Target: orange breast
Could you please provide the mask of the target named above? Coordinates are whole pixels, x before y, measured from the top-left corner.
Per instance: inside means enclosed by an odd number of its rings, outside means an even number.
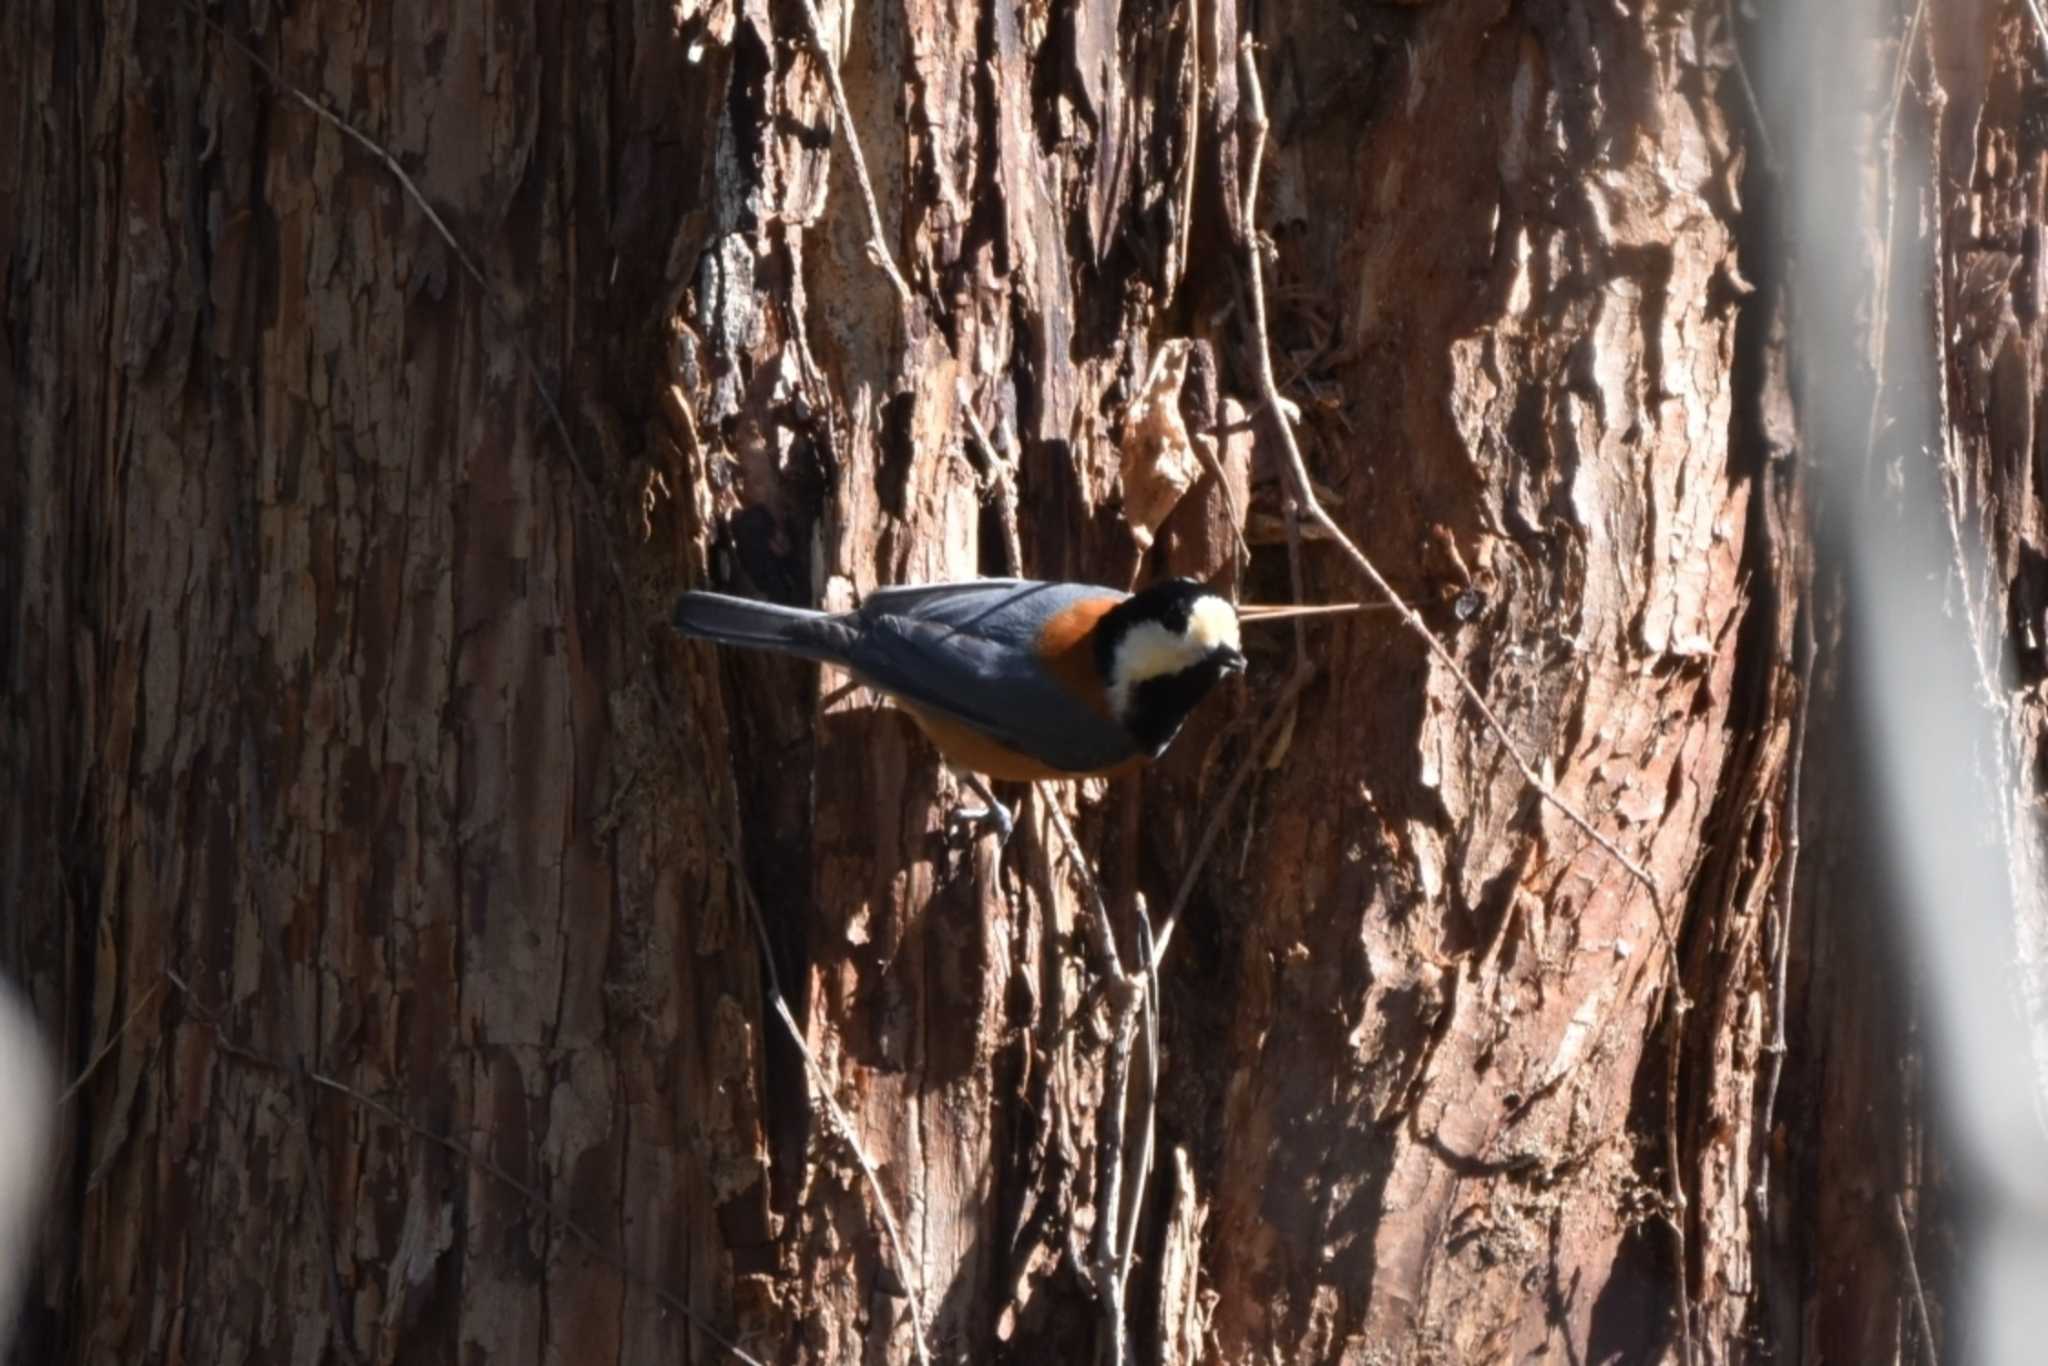
[[[898,705],[910,714],[948,763],[1000,780],[1025,782],[1068,776],[1008,747],[967,725],[898,699]]]
[[[1121,600],[1107,597],[1079,601],[1049,618],[1040,631],[1037,649],[1042,663],[1061,685],[1106,719],[1111,719],[1108,695],[1094,656],[1094,631],[1101,619]]]

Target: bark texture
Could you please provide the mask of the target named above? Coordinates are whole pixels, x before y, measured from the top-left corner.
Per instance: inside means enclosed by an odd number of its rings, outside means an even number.
[[[1892,1361],[1919,1347],[1896,1209],[1908,1211],[1944,1360],[1955,1235],[1901,956],[1870,925],[1845,594],[1816,547],[1775,165],[1760,141],[1797,103],[1753,99],[1721,7],[1680,4],[841,3],[757,0],[469,6],[22,0],[0,11],[0,403],[5,776],[29,799],[0,808],[0,962],[20,976],[75,1074],[106,1050],[74,1098],[23,1361],[670,1362],[731,1359],[704,1327],[770,1362],[1091,1361],[1113,1342],[1094,1243],[1139,1211],[1123,1319],[1133,1352],[1160,1362]],[[1215,697],[1145,777],[1062,792],[1127,967],[1198,865],[1125,1095],[1084,885],[1037,796],[1008,850],[948,833],[953,784],[905,718],[799,663],[681,646],[663,624],[683,585],[845,607],[876,585],[1010,572],[1120,584],[1188,572],[1268,603],[1294,592],[1274,416],[1261,408],[1247,280],[1245,37],[1254,37],[1271,125],[1258,195],[1274,361],[1323,502],[1446,643],[1507,731],[1494,735],[1445,663],[1388,615],[1256,635],[1250,680]],[[1942,0],[1903,125],[1931,151],[1922,217],[1943,318],[1943,457],[1978,653],[2009,700],[2007,825],[2027,970],[2041,973],[2035,844],[2048,548],[2036,475],[2047,149],[2018,11]],[[1367,596],[1341,554],[1311,538],[1298,558],[1312,600]],[[877,266],[846,140],[857,130],[904,299]],[[1014,460],[1015,514],[977,463],[976,423]],[[1906,16],[1847,70],[1890,79]],[[1536,796],[1508,745],[1614,848]],[[855,129],[838,120],[818,40],[838,64]],[[1828,362],[1881,398],[1868,354]]]

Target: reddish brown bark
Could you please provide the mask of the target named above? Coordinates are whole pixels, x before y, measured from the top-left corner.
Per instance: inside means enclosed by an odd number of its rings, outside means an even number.
[[[1,946],[76,1070],[114,1043],[75,1101],[24,1352],[34,1361],[693,1361],[724,1356],[679,1310],[769,1361],[877,1361],[941,1360],[1088,1361],[1111,1339],[1081,1264],[1105,1203],[1098,1154],[1115,1021],[1068,1023],[1099,979],[1080,888],[1036,805],[1007,851],[946,833],[951,781],[907,720],[793,662],[681,646],[662,622],[684,584],[839,605],[880,584],[1012,571],[1114,583],[1197,572],[1264,602],[1292,593],[1273,429],[1252,364],[1238,5],[828,6],[823,14],[909,305],[868,257],[869,228],[803,5],[179,7],[29,0],[0,12],[1,426],[6,769]],[[1124,1316],[1139,1353],[1166,1361],[1650,1360],[1679,1354],[1680,1303],[1699,1360],[1885,1361],[1912,1349],[1893,1200],[1912,1204],[1942,1334],[1946,1238],[1913,1030],[1896,956],[1864,929],[1843,587],[1817,559],[1771,172],[1722,16],[1665,1],[1595,10],[1541,0],[1521,7],[1275,5],[1255,11],[1271,133],[1255,217],[1269,240],[1270,349],[1324,502],[1445,642],[1506,727],[1493,734],[1446,666],[1389,615],[1313,623],[1299,692],[1291,632],[1263,627],[1248,684],[1217,696],[1147,776],[1064,795],[1131,963],[1138,899],[1161,918],[1223,809],[1161,981],[1157,1141]],[[1906,122],[1933,162],[1955,463],[1998,651],[2038,664],[2037,262],[2045,146],[2025,107],[2026,35],[1983,4],[1943,9],[1928,80],[1951,97]],[[1219,463],[1157,527],[1133,457],[1134,401],[1185,344],[1179,415]],[[1016,459],[1018,566],[972,459],[965,406]],[[1301,558],[1311,598],[1365,595],[1344,557],[1313,538]],[[1531,791],[1509,745],[1659,890]],[[2031,757],[2042,717],[2025,690],[2008,739]],[[347,120],[389,163],[307,109],[299,92]],[[778,979],[813,1062],[782,1032]]]

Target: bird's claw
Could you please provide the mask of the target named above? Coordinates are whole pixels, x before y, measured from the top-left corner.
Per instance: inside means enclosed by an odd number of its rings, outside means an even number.
[[[998,852],[1005,847],[1014,830],[1014,820],[1011,813],[978,778],[971,775],[963,775],[963,783],[982,800],[982,806],[957,805],[950,814],[949,823],[955,829],[985,825],[993,827],[998,840]]]

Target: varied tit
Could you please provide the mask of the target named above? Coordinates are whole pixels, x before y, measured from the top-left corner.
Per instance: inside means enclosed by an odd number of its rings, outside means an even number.
[[[683,635],[785,653],[836,665],[904,707],[989,807],[966,818],[992,817],[1006,839],[1009,817],[973,774],[1014,781],[1121,774],[1163,753],[1191,711],[1224,674],[1243,670],[1238,617],[1230,601],[1189,579],[1167,579],[1134,594],[1080,584],[993,579],[881,589],[850,613],[827,614],[705,592],[685,592],[676,605],[673,623]]]

